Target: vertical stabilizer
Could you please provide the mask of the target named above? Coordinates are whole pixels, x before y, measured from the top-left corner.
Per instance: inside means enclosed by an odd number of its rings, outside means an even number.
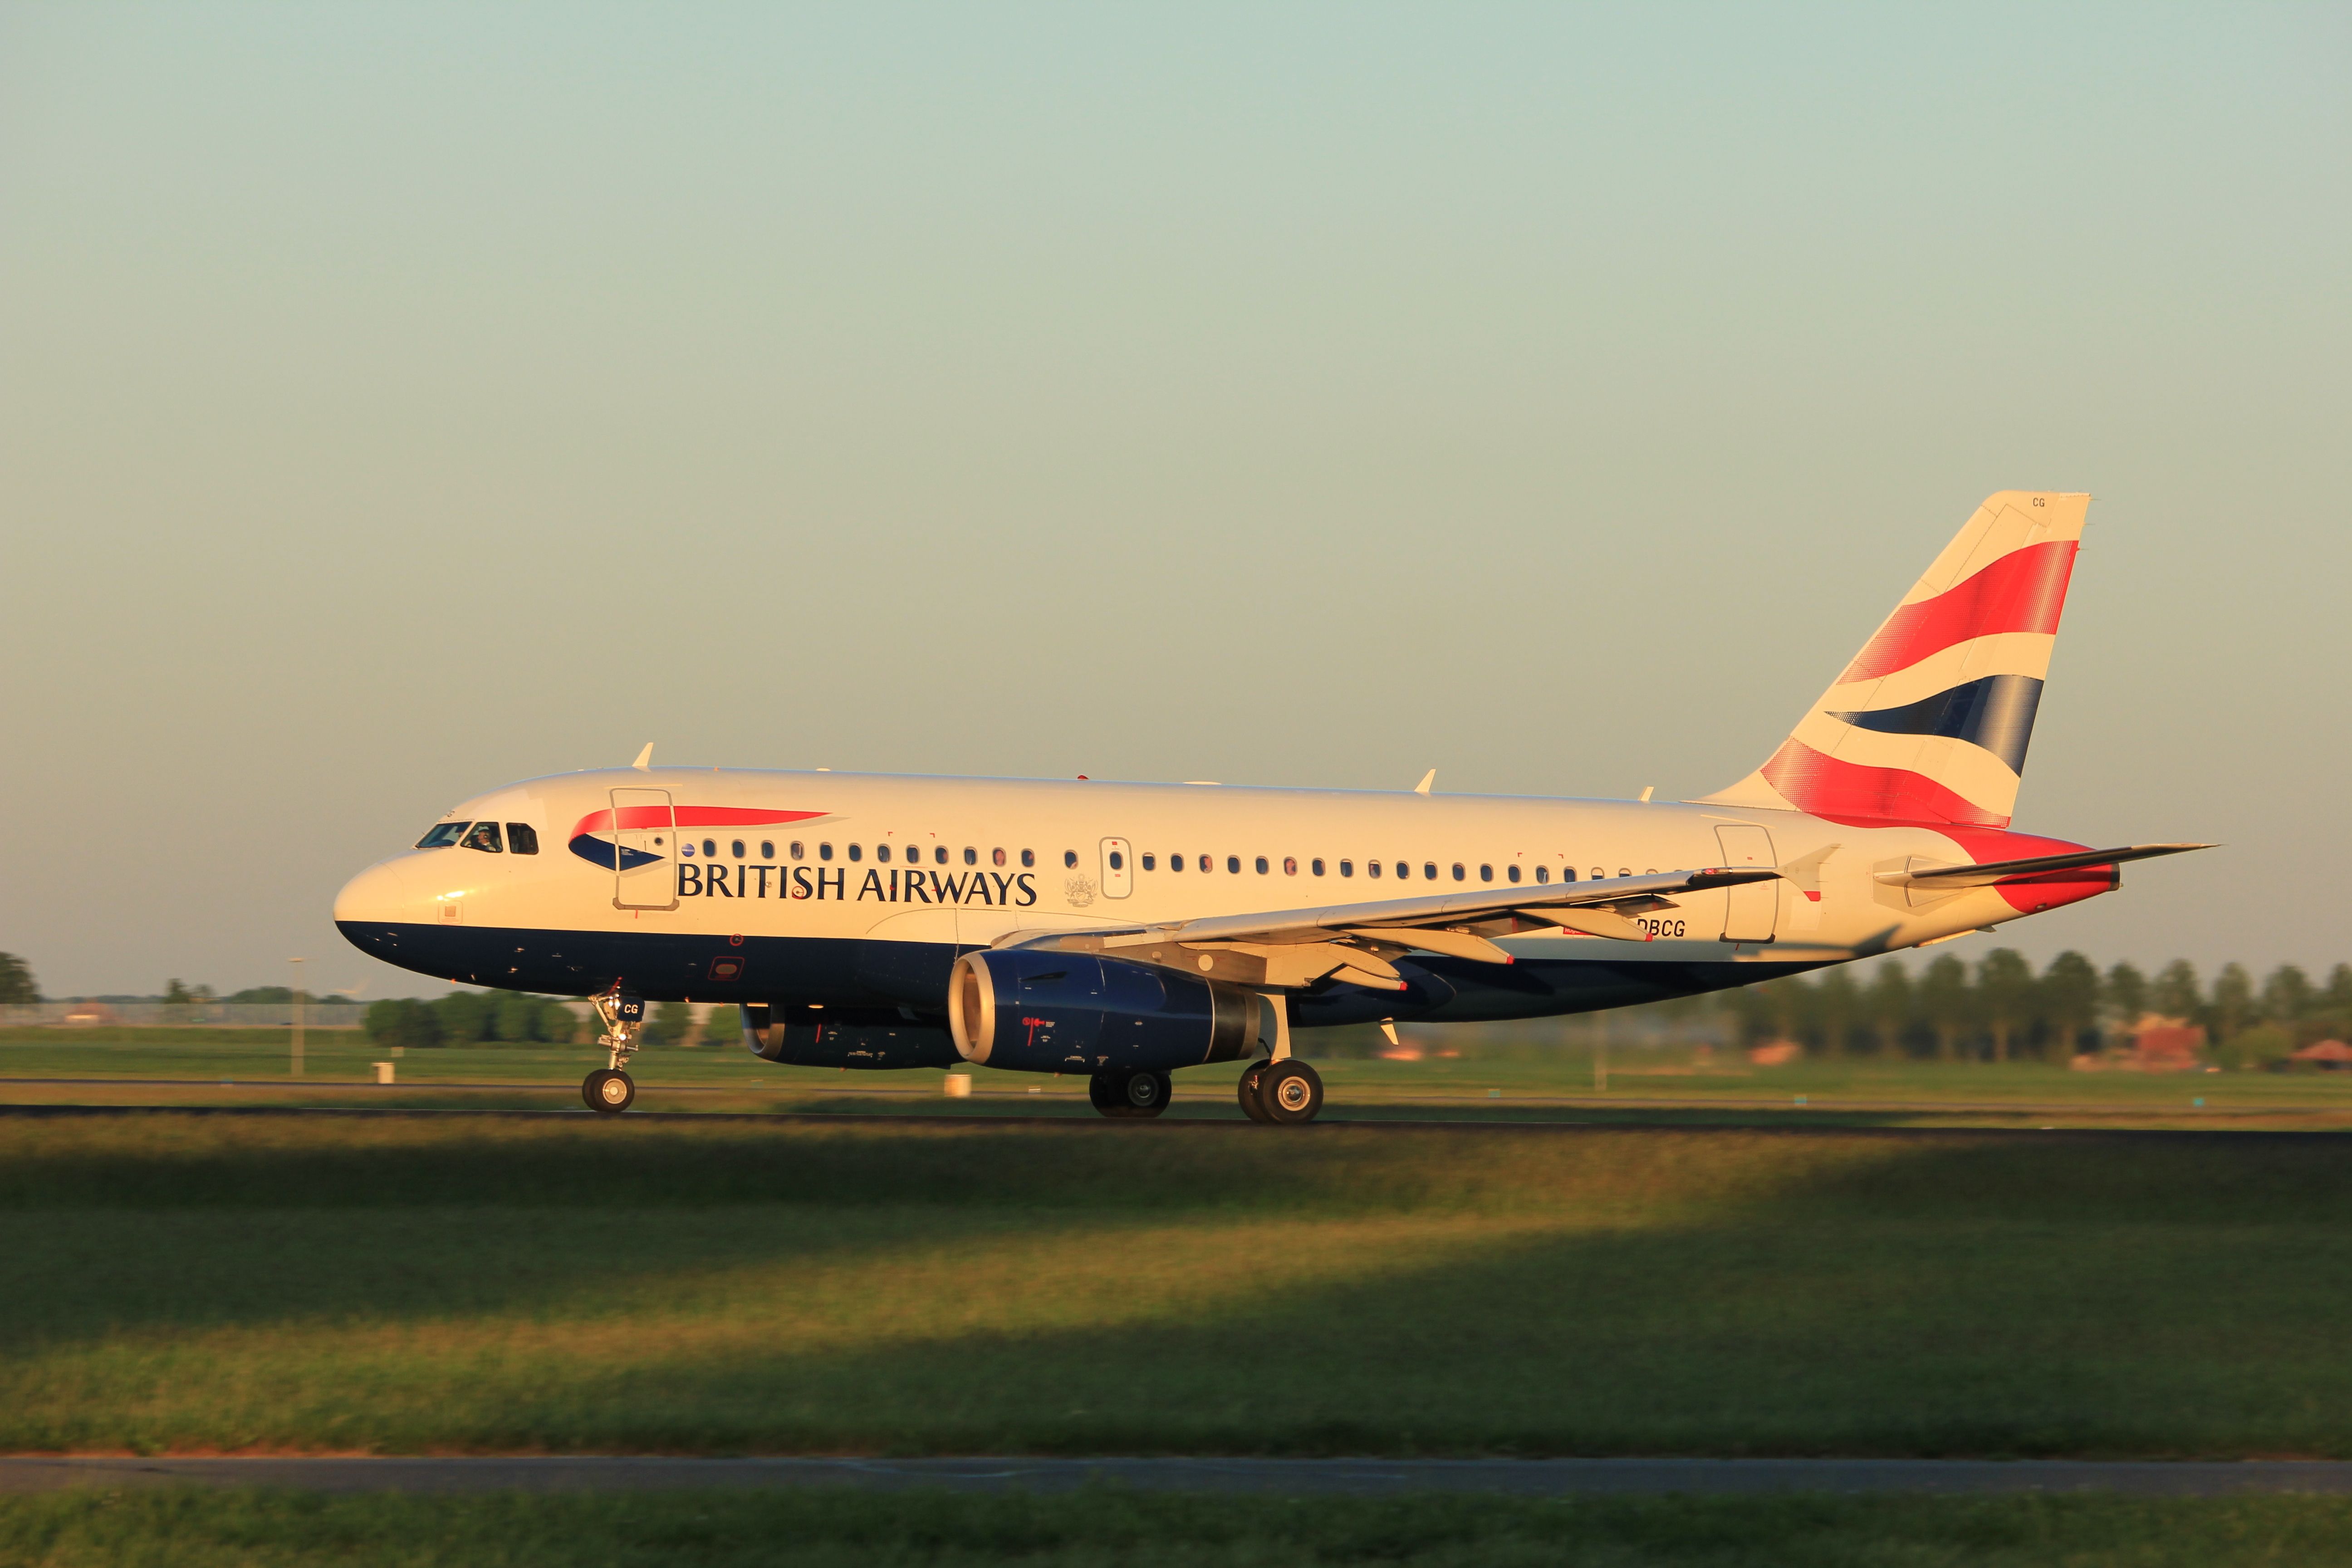
[[[1768,762],[1736,785],[1704,799],[1710,804],[1797,810],[1838,820],[1916,822],[2005,827],[2010,821],[2088,503],[2087,494],[2011,491],[1994,494],[1984,502]]]

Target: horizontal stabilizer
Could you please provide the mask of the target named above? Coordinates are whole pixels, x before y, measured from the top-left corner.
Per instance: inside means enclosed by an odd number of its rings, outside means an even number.
[[[1875,880],[1885,886],[1933,888],[1946,889],[1989,886],[2010,879],[2149,858],[2217,847],[2204,842],[2141,845],[1995,862],[1877,873]]]

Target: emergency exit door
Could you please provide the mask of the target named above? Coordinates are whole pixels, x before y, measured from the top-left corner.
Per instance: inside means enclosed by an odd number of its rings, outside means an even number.
[[[1776,879],[1734,885],[1726,889],[1727,908],[1721,941],[1737,943],[1762,943],[1773,941],[1780,883]],[[1778,864],[1768,830],[1755,825],[1724,825],[1716,829],[1724,868],[1775,869]]]
[[[1132,845],[1125,838],[1107,837],[1100,841],[1101,887],[1104,898],[1127,898],[1132,893],[1134,867]]]
[[[616,908],[637,910],[668,910],[677,908],[677,872],[678,847],[671,795],[667,790],[644,787],[617,787],[611,790]]]

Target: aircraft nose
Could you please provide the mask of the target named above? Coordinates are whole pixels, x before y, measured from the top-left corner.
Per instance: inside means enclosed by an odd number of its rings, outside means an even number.
[[[413,868],[404,859],[395,858],[370,868],[350,879],[336,895],[332,917],[339,925],[353,922],[406,923],[419,920],[418,890]]]

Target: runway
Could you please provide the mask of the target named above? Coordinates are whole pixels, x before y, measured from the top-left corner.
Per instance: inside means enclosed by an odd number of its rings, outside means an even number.
[[[1239,1115],[1169,1115],[1151,1120],[1109,1121],[1075,1108],[1064,1113],[1041,1115],[982,1110],[957,1114],[889,1110],[667,1112],[633,1110],[619,1117],[603,1117],[578,1105],[553,1109],[442,1107],[257,1106],[31,1103],[0,1105],[0,1119],[84,1119],[151,1116],[252,1119],[564,1120],[585,1126],[826,1125],[862,1124],[966,1128],[1098,1129],[1125,1135],[1180,1135],[1175,1130],[1254,1127]],[[1485,1132],[1638,1136],[1662,1133],[1766,1132],[1800,1137],[1895,1139],[2209,1141],[2212,1139],[2301,1141],[2352,1138],[2352,1128],[2198,1127],[1892,1125],[1767,1117],[1747,1120],[1713,1116],[1704,1121],[1514,1118],[1501,1115],[1449,1117],[1352,1116],[1339,1109],[1299,1127],[1262,1130],[1269,1134],[1312,1135],[1348,1132]]]
[[[2150,1497],[2216,1497],[2273,1493],[2352,1494],[2352,1461],[2129,1461],[1816,1458],[1645,1458],[1459,1459],[1108,1458],[895,1458],[587,1457],[262,1458],[0,1458],[0,1494],[25,1494],[76,1488],[173,1485],[266,1487],[326,1493],[400,1492],[425,1494],[648,1490],[718,1488],[847,1487],[866,1489],[1065,1492],[1101,1480],[1141,1489],[1364,1497],[1427,1491],[1497,1493],[1514,1496],[1845,1494],[1991,1495],[2038,1492],[2095,1492]]]

